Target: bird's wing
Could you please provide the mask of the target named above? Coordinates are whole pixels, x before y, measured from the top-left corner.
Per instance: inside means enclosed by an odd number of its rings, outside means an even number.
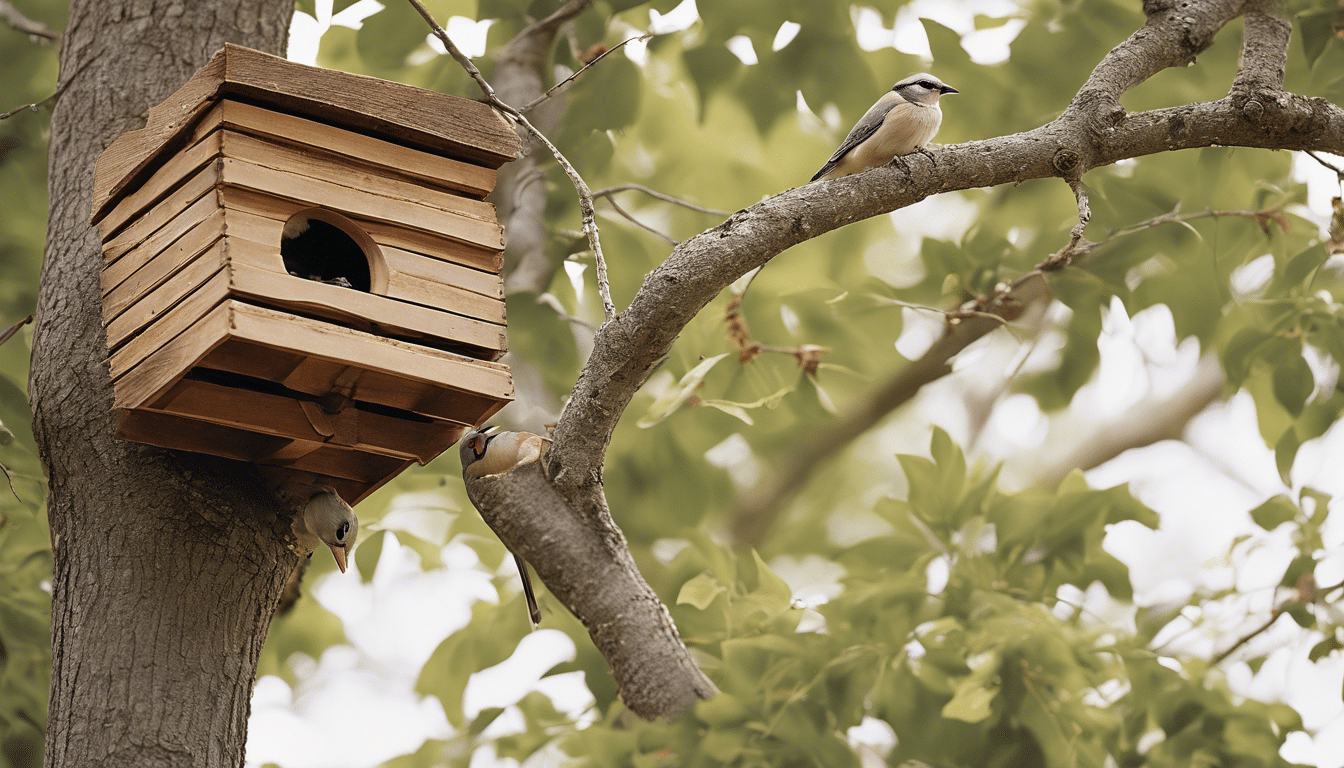
[[[839,147],[822,168],[810,180],[815,181],[835,168],[844,156],[873,135],[882,124],[888,113],[896,106],[906,101],[894,91],[889,91],[880,98],[854,126]]]

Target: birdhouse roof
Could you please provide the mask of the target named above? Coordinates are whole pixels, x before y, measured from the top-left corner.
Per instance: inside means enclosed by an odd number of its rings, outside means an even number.
[[[485,166],[494,169],[517,157],[521,144],[513,127],[494,109],[480,102],[375,78],[304,65],[229,43],[169,98],[150,109],[146,127],[118,137],[99,158],[92,201],[93,221],[98,221],[110,208],[122,191],[144,179],[165,155],[178,151],[190,139],[192,127],[217,100],[230,98],[335,125],[386,140]]]

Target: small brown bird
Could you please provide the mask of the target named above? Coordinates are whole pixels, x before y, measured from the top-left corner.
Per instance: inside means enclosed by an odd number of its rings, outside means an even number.
[[[895,157],[921,150],[937,133],[942,117],[938,102],[942,95],[959,93],[956,89],[946,85],[933,75],[921,72],[901,80],[878,100],[857,123],[825,165],[814,175],[811,181],[841,177],[890,163]]]
[[[498,431],[491,429],[469,432],[463,438],[459,450],[465,479],[473,479],[490,475],[500,474],[520,465],[539,460],[547,440],[539,435],[524,432]],[[518,567],[531,623],[534,629],[540,624],[541,616],[525,561],[519,555],[512,553]]]
[[[293,528],[301,547],[311,552],[324,544],[330,549],[341,572],[347,571],[348,558],[357,536],[358,520],[353,510],[333,488],[324,486],[312,495],[302,511],[294,517]]]

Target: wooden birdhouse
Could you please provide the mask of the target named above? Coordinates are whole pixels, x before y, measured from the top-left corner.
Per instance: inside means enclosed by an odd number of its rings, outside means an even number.
[[[147,127],[118,137],[97,162],[92,209],[103,245],[102,289],[119,437],[152,445],[229,457],[293,475],[297,482],[330,484],[353,504],[415,462],[427,463],[512,398],[510,370],[497,361],[506,350],[505,311],[501,278],[503,235],[492,204],[482,200],[494,186],[497,168],[517,155],[520,143],[512,127],[485,104],[385,81],[300,65],[229,44],[166,101],[150,110]]]

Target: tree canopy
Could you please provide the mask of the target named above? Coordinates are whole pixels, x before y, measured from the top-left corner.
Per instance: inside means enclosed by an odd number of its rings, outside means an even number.
[[[1344,11],[1326,0],[1269,4],[1198,1],[1178,46],[1156,59],[1169,25],[1127,48],[1134,60],[1107,135],[1082,89],[1107,54],[1177,4],[1104,0],[866,6],[799,0],[701,2],[692,17],[676,0],[429,0],[434,18],[490,21],[481,72],[517,108],[591,62],[592,66],[528,113],[593,188],[612,301],[627,323],[643,322],[711,268],[692,260],[746,230],[764,245],[748,275],[674,310],[690,318],[665,356],[651,346],[634,395],[596,460],[610,513],[698,665],[721,691],[670,722],[628,716],[607,663],[578,619],[543,592],[544,626],[570,635],[576,653],[545,674],[580,673],[594,706],[577,716],[540,691],[474,713],[464,700],[471,674],[506,660],[530,630],[505,550],[468,501],[455,451],[406,473],[358,506],[363,535],[354,560],[367,585],[390,550],[428,574],[459,572],[462,553],[499,588],[415,670],[415,697],[436,697],[454,731],[384,763],[393,767],[468,765],[480,748],[517,761],[558,750],[580,766],[763,765],[1101,766],[1286,765],[1312,753],[1306,735],[1327,723],[1248,682],[1275,653],[1337,669],[1344,621],[1331,607],[1344,591],[1333,498],[1344,489],[1318,457],[1341,457],[1339,360],[1344,360],[1344,210],[1312,210],[1295,163],[1317,162],[1282,147],[1344,150],[1342,123],[1303,118],[1314,102],[1266,99],[1251,29],[1269,49],[1290,21],[1283,91],[1344,104]],[[519,399],[497,421],[543,433],[572,395],[597,401],[590,373],[612,346],[575,189],[544,148],[505,168],[495,202],[506,227],[509,340]],[[25,392],[30,330],[0,346],[0,455],[14,485],[0,500],[0,750],[12,766],[40,765],[48,680],[51,555],[43,506],[46,491]],[[299,28],[321,31],[318,64],[470,97],[480,94],[408,2],[389,0],[357,29],[324,22],[353,3],[298,1]],[[34,311],[45,228],[45,110],[41,107],[0,121],[0,184],[10,191],[0,243],[0,326]],[[938,149],[884,169],[799,190],[867,108],[897,79],[928,70],[961,92],[944,100]],[[272,624],[259,671],[303,689],[312,659],[358,635],[310,595]],[[1219,542],[1219,573],[1164,592],[1124,545],[1194,516],[1178,529]],[[55,44],[2,29],[5,71],[28,74],[0,81],[0,108],[42,101],[56,91]],[[1044,146],[1036,166],[1007,163],[1060,115],[1079,114],[1098,140],[1073,155]],[[1186,469],[1156,448],[1187,439],[1206,467],[1184,480],[1197,502],[1155,481]],[[922,11],[944,19],[919,18],[929,57],[890,45]],[[53,30],[63,27],[60,3],[32,0],[14,6]],[[672,256],[688,265],[661,294],[654,271]],[[1207,103],[1234,103],[1251,127],[1223,124]],[[1195,417],[1241,409],[1254,431]],[[1260,583],[1227,575],[1260,569]]]

